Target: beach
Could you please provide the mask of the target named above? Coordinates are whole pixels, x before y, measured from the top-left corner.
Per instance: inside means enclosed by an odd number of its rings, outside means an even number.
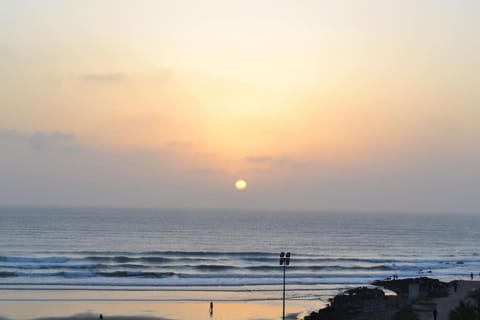
[[[240,320],[247,319],[281,319],[281,301],[238,301],[214,300],[213,314],[209,313],[209,299],[204,299],[206,294],[215,297],[210,293],[198,291],[184,291],[180,294],[174,291],[140,291],[132,290],[126,291],[97,289],[67,290],[63,289],[15,288],[1,288],[0,309],[3,315],[1,319],[65,319],[78,320],[97,319],[101,316],[106,319],[134,319],[138,320],[191,319],[219,320],[224,319]],[[412,304],[412,308],[420,320],[427,320],[431,319],[433,308],[438,310],[438,320],[448,320],[449,312],[456,308],[461,300],[465,300],[472,291],[480,289],[480,281],[461,280],[457,282],[459,286],[455,292],[452,284],[446,284],[448,288],[448,295],[441,297],[422,299]],[[312,312],[326,307],[326,303],[319,301],[292,300],[287,302],[286,313],[286,319],[302,319]],[[395,314],[403,304],[392,301],[382,312],[386,314]],[[216,298],[225,296],[219,291]],[[363,315],[358,312],[357,316],[362,319]]]
[[[2,288],[0,292],[0,309],[3,317],[11,319],[58,318],[81,318],[96,319],[101,313],[105,319],[115,317],[173,319],[231,319],[235,320],[248,319],[278,319],[282,313],[281,301],[248,301],[248,295],[245,295],[246,301],[227,301],[222,293],[213,294],[209,292],[184,291],[180,293],[172,291],[138,291],[86,290],[16,289],[8,289]],[[294,301],[288,301],[285,314],[294,319],[305,316],[309,311],[323,307],[325,305],[318,301]],[[209,314],[209,297],[214,301],[214,311],[212,315]]]
[[[405,1],[265,0],[230,1],[214,0],[42,0],[0,0],[0,320],[335,320],[447,320],[447,313],[480,282],[480,0]],[[461,283],[458,292],[444,293],[453,280]],[[431,319],[436,305],[440,319]]]
[[[278,319],[281,315],[283,268],[279,264],[280,251],[292,252],[291,264],[286,268],[286,285],[287,313],[297,317],[325,306],[328,300],[344,290],[370,284],[374,281],[389,278],[394,274],[402,278],[426,276],[446,281],[469,278],[470,272],[480,270],[480,259],[476,245],[480,240],[480,234],[477,228],[480,218],[475,216],[428,216],[324,213],[267,211],[226,211],[64,208],[2,208],[0,215],[0,316],[15,319],[76,315],[86,313],[122,316],[164,317],[185,320],[204,316],[209,319],[208,307],[211,300],[215,305],[214,317],[225,319]]]

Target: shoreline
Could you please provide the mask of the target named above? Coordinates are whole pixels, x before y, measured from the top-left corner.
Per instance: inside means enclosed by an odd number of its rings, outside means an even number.
[[[153,319],[198,319],[213,320],[230,319],[235,320],[256,319],[275,320],[281,317],[282,307],[282,299],[249,299],[249,292],[241,292],[241,299],[231,300],[222,299],[223,292],[211,292],[195,291],[189,292],[181,291],[175,296],[175,291],[105,291],[97,290],[93,291],[85,290],[77,291],[72,289],[68,290],[50,290],[46,289],[36,290],[16,290],[12,289],[4,290],[0,289],[0,319],[98,319],[99,314],[103,314],[104,319]],[[286,310],[291,319],[302,318],[313,310],[323,307],[322,301],[300,300],[293,298],[287,302]],[[208,312],[209,301],[214,301],[215,311],[211,318]],[[147,298],[155,295],[161,298]],[[185,298],[186,293],[190,298]],[[212,293],[216,293],[215,297]]]
[[[189,319],[193,318],[242,320],[247,319],[278,319],[281,314],[281,296],[275,297],[280,292],[279,288],[268,287],[255,289],[234,287],[226,288],[207,288],[203,287],[181,288],[145,288],[99,287],[46,287],[31,285],[33,286],[4,286],[0,288],[0,319],[84,319],[96,319],[95,314],[109,315],[109,319],[126,317],[133,319]],[[325,292],[320,293],[311,289],[289,286],[287,290],[287,312],[295,319],[317,320],[316,314],[324,313],[328,306],[325,297]],[[382,287],[384,296],[388,289],[397,295],[379,297],[382,299],[399,300],[392,304],[382,306],[385,310],[407,305],[405,302],[408,283],[412,282],[425,281],[429,285],[423,287],[442,286],[450,288],[450,283],[426,277],[395,280],[376,280],[368,286],[368,290],[377,290]],[[345,296],[345,292],[359,290],[367,286],[349,286],[347,290],[332,292],[330,302],[339,297]],[[210,318],[209,314],[204,315],[210,301],[214,301],[218,311],[214,317]],[[463,281],[467,283],[477,284],[476,281]]]
[[[205,296],[205,292],[200,289],[189,292],[194,296],[190,299],[171,297],[175,290],[160,292],[166,299],[149,299],[141,295],[145,293],[159,294],[159,291],[136,291],[89,289],[77,290],[73,289],[27,288],[0,288],[3,292],[0,300],[1,320],[9,319],[58,320],[64,319],[75,320],[97,319],[101,313],[105,319],[163,320],[172,319],[201,319],[212,320],[231,319],[235,320],[254,319],[279,319],[281,315],[281,299],[248,299],[248,292],[241,291],[245,295],[243,300],[229,300]],[[458,280],[458,292],[453,292],[452,282],[443,282],[437,279],[423,277],[395,280],[377,280],[369,286],[353,287],[336,295],[330,299],[330,304],[319,300],[289,298],[287,302],[287,319],[324,320],[363,319],[362,313],[369,313],[371,318],[376,311],[378,316],[371,319],[391,319],[393,315],[407,307],[417,313],[420,319],[429,320],[433,306],[439,305],[439,320],[448,320],[445,316],[471,290],[480,288],[480,281]],[[409,283],[420,283],[419,296],[414,303],[408,303],[408,287]],[[342,307],[338,308],[342,299],[350,314],[348,318],[342,317]],[[211,316],[207,313],[209,300],[215,302],[215,314]],[[385,295],[386,290],[392,291],[397,295]],[[334,313],[331,312],[332,304],[337,307]],[[356,316],[351,316],[352,310],[355,310]],[[224,290],[216,290],[221,295]],[[178,292],[184,294],[185,289]]]

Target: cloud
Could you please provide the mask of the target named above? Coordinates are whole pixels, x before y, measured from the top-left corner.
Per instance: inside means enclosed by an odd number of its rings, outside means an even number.
[[[0,139],[11,140],[17,140],[20,138],[16,131],[15,130],[7,129],[0,129]]]
[[[5,65],[3,66],[7,67],[11,59],[11,58],[15,56],[15,53],[13,49],[5,43],[0,43],[0,65]]]
[[[285,156],[283,157],[260,156],[259,156],[247,156],[246,159],[247,162],[255,164],[260,164],[281,165],[288,165],[293,164],[293,161],[289,158]]]
[[[117,149],[104,146],[98,147],[84,143],[81,137],[59,131],[26,133],[2,129],[0,133],[0,186],[0,203],[6,204],[59,205],[115,206],[164,207],[186,206],[199,207],[209,207],[220,194],[225,191],[219,175],[209,168],[204,168],[198,163],[184,163],[180,161],[176,151],[165,148],[161,151],[149,149]],[[188,167],[194,170],[187,173]]]
[[[20,133],[15,130],[9,129],[0,129],[0,139],[5,140],[11,142],[24,142],[29,144],[33,149],[40,150],[44,150],[49,148],[58,147],[72,147],[76,141],[76,136],[72,133],[68,133],[57,131],[46,132],[42,131],[38,131],[31,133]]]
[[[224,171],[214,169],[206,168],[193,168],[195,169],[187,170],[186,172],[187,174],[200,175],[216,175],[221,173]]]
[[[260,156],[249,156],[245,158],[249,162],[258,162],[262,163],[267,162],[272,162],[273,160],[273,158],[272,157]]]
[[[186,141],[173,141],[169,142],[166,142],[164,145],[169,148],[190,148],[193,144],[192,142]]]
[[[168,117],[164,114],[162,113],[141,113],[143,114],[134,115],[128,118],[125,122],[126,125],[131,125],[135,126],[148,127],[157,126],[166,122]]]
[[[63,145],[63,146],[70,145],[75,142],[75,135],[70,133],[66,133],[54,131],[55,132],[36,132],[29,136],[29,140],[32,147],[36,149],[41,150],[54,146]]]
[[[88,83],[97,83],[101,84],[102,83],[107,84],[111,83],[112,84],[126,81],[129,77],[126,73],[118,72],[107,72],[103,73],[89,73],[80,75],[79,78],[81,80]]]
[[[123,83],[129,80],[145,83],[164,84],[170,82],[174,78],[176,73],[169,69],[159,69],[151,72],[143,73],[137,73],[131,74],[126,72],[120,71],[99,72],[95,72],[85,73],[77,75],[78,79],[86,83],[97,84],[106,84]]]
[[[9,48],[6,44],[0,43],[0,57],[6,56],[10,52]]]
[[[451,148],[436,151],[431,148],[422,153],[412,151],[412,157],[395,161],[381,157],[352,164],[331,164],[315,158],[304,160],[287,156],[275,156],[267,154],[252,155],[244,159],[247,165],[243,171],[223,171],[213,166],[218,158],[214,155],[192,153],[188,147],[189,141],[170,141],[171,148],[151,149],[117,149],[105,147],[99,148],[82,142],[81,136],[56,130],[25,133],[9,129],[0,129],[0,204],[119,206],[220,208],[236,207],[335,210],[344,211],[373,211],[478,212],[479,202],[477,191],[480,185],[480,154],[477,150],[458,148],[453,153]],[[249,183],[249,190],[240,197],[232,187],[233,180],[241,174]]]

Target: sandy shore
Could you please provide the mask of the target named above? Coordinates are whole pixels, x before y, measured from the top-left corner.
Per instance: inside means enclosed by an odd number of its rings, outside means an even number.
[[[0,303],[1,313],[0,319],[36,319],[40,320],[53,319],[87,320],[98,319],[101,313],[105,320],[110,319],[161,320],[174,319],[235,320],[259,319],[266,320],[280,319],[282,311],[281,304],[238,302],[227,303],[225,302],[215,303],[214,312],[210,317],[208,309],[208,304],[191,302],[174,303],[132,302],[115,303],[97,302],[65,302],[50,301],[46,302],[29,302],[6,304]],[[304,307],[298,305],[286,307],[287,319],[303,318],[305,312]]]
[[[98,290],[92,291],[85,290],[80,292],[69,290],[5,290],[0,289],[0,320],[9,319],[33,319],[44,320],[48,319],[57,320],[63,319],[76,320],[85,320],[98,319],[101,313],[105,319],[127,320],[125,319],[146,320],[188,319],[209,320],[275,320],[281,318],[281,301],[214,301],[214,312],[211,316],[208,311],[209,302],[196,300],[202,293],[192,292],[192,301],[165,301],[145,298],[145,292],[125,291],[103,292]],[[417,303],[413,307],[420,320],[433,320],[432,310],[436,307],[438,311],[438,320],[448,320],[449,313],[473,290],[480,288],[480,281],[460,281],[456,292],[450,287],[448,296]],[[288,319],[298,319],[324,306],[321,301],[303,300],[292,300],[287,302],[286,314]],[[163,292],[165,298],[174,297],[176,293],[170,292]]]
[[[143,291],[61,290],[8,290],[0,288],[0,319],[53,319],[57,320],[64,319],[80,320],[97,319],[101,313],[105,319],[115,319],[158,320],[173,319],[180,320],[184,319],[213,320],[264,320],[281,318],[282,310],[282,304],[280,300],[248,301],[248,293],[243,301],[221,301],[219,292],[215,297],[212,292],[180,292]],[[311,311],[320,308],[324,305],[321,301],[303,300],[292,300],[287,302],[286,313],[289,319],[301,318]],[[214,313],[210,317],[209,310],[209,299],[214,300]]]

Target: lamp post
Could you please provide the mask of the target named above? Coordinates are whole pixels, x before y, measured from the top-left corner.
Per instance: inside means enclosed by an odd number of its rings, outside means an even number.
[[[280,265],[283,266],[283,315],[282,319],[285,320],[285,288],[286,270],[286,266],[290,264],[290,252],[284,253],[286,252],[281,252],[280,255]]]

